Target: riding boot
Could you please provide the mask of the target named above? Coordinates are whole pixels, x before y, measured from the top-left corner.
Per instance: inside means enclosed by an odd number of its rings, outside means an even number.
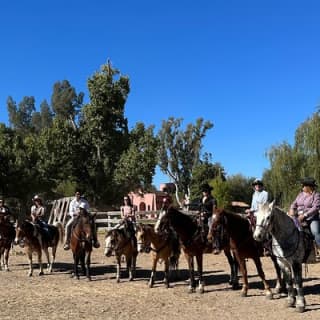
[[[70,248],[70,243],[71,231],[71,227],[72,227],[70,224],[68,227],[67,225],[66,232],[66,240],[64,246],[64,250],[69,250]]]
[[[100,246],[100,244],[97,238],[97,235],[95,226],[93,226],[93,247],[95,248],[99,248]]]

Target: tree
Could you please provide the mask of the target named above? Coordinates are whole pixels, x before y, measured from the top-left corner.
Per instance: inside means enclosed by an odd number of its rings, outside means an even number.
[[[192,178],[192,173],[195,166],[199,164],[200,158],[200,154],[202,147],[202,139],[205,137],[206,131],[213,127],[212,123],[208,121],[204,122],[202,118],[197,119],[195,124],[188,124],[184,132],[180,127],[181,126],[183,119],[176,119],[171,117],[166,121],[162,121],[162,127],[159,132],[158,135],[160,143],[159,154],[159,166],[161,170],[171,178],[176,187],[176,198],[179,205],[181,205],[181,201],[179,199],[179,192],[188,195],[190,198],[190,186]]]
[[[53,88],[53,92],[51,98],[51,102],[52,108],[56,116],[61,119],[68,120],[75,126],[75,118],[79,111],[82,105],[83,101],[84,93],[81,92],[77,95],[75,88],[71,86],[68,80],[64,80],[60,82],[59,81],[54,84]]]
[[[117,168],[115,170],[115,182],[123,188],[123,192],[131,191],[141,187],[145,190],[148,190],[152,188],[152,179],[155,173],[155,168],[157,164],[157,159],[158,141],[154,134],[154,126],[147,127],[146,129],[144,124],[138,122],[129,135],[129,148],[123,152],[117,164]]]
[[[9,121],[13,129],[17,130],[20,134],[25,135],[31,132],[32,128],[32,114],[35,110],[35,100],[33,96],[26,96],[22,99],[17,108],[16,102],[9,96],[7,100],[7,107],[9,115]]]
[[[87,170],[90,180],[90,188],[95,201],[112,199],[116,192],[110,183],[113,179],[114,171],[123,151],[127,149],[128,145],[128,127],[127,120],[124,115],[124,107],[130,90],[128,77],[120,75],[120,73],[117,69],[113,69],[109,60],[107,64],[102,66],[101,71],[94,74],[88,81],[88,86],[90,98],[90,103],[83,108],[81,118],[80,134],[82,143],[87,147]]]

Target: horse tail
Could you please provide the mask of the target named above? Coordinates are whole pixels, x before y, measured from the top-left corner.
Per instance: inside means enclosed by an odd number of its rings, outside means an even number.
[[[59,242],[61,243],[59,244],[63,244],[64,240],[64,228],[61,222],[57,222],[53,225],[56,227],[57,227],[59,236],[58,241]]]

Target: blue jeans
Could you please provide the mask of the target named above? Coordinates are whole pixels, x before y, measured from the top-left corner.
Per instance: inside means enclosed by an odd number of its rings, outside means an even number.
[[[320,247],[320,220],[318,219],[314,220],[312,220],[310,224],[311,233],[312,233],[315,239],[316,244]]]

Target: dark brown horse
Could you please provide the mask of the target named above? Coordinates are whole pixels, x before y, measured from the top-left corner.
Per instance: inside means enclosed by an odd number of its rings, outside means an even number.
[[[26,220],[21,223],[17,225],[15,239],[14,243],[23,246],[28,257],[29,263],[29,271],[28,275],[31,276],[33,275],[33,266],[32,255],[34,251],[37,254],[39,266],[39,275],[43,275],[42,254],[42,249],[47,257],[47,266],[48,272],[52,272],[56,256],[56,252],[59,242],[62,243],[64,236],[64,230],[63,225],[59,222],[57,222],[53,225],[47,225],[48,230],[44,230],[37,224],[35,224],[28,220]],[[49,252],[49,247],[51,247],[52,256],[50,261]]]
[[[172,227],[178,235],[180,242],[182,248],[186,259],[188,264],[190,279],[189,293],[196,292],[196,286],[194,266],[194,256],[196,259],[198,272],[199,282],[199,292],[202,293],[204,292],[204,283],[202,275],[203,273],[203,255],[208,248],[208,244],[206,238],[203,233],[197,222],[190,216],[183,213],[173,207],[169,207],[165,215],[161,219],[159,229],[161,231],[166,229]]]
[[[154,229],[154,225],[148,224],[138,224],[136,233],[138,252],[151,252],[152,258],[152,270],[149,282],[149,288],[153,287],[155,279],[156,270],[157,264],[159,260],[164,262],[164,282],[166,287],[169,288],[169,266],[173,269],[177,270],[180,254],[180,247],[178,238],[174,232],[164,233],[156,233]]]
[[[71,234],[70,243],[70,247],[73,254],[74,266],[74,271],[73,275],[79,280],[79,273],[78,266],[80,262],[83,273],[90,282],[91,278],[91,272],[90,268],[91,260],[91,255],[93,247],[92,243],[93,239],[92,221],[90,216],[88,213],[84,213],[79,215],[73,226]]]
[[[121,228],[117,229],[113,229],[108,231],[105,238],[105,256],[110,257],[114,251],[116,258],[117,262],[117,266],[116,281],[120,283],[121,273],[121,257],[124,256],[126,261],[127,269],[129,276],[129,281],[132,281],[134,279],[136,268],[136,261],[138,253],[135,239],[129,234],[125,228]]]
[[[9,267],[8,265],[10,249],[11,249],[15,236],[15,229],[13,225],[9,222],[7,222],[4,216],[0,214],[0,270],[2,270],[2,263],[5,271],[9,271]]]
[[[250,258],[254,261],[258,274],[263,282],[266,295],[267,298],[272,298],[272,293],[268,284],[265,278],[260,257],[262,257],[264,252],[262,244],[254,240],[252,230],[249,221],[238,214],[221,209],[216,209],[214,216],[213,223],[209,232],[209,238],[210,236],[214,239],[221,238],[223,232],[229,239],[229,244],[239,264],[241,274],[242,274],[243,283],[241,295],[246,297],[249,288],[246,264],[246,258]],[[281,279],[281,272],[275,258],[271,256],[273,262],[276,270],[278,282],[276,287],[282,285],[283,281]]]

